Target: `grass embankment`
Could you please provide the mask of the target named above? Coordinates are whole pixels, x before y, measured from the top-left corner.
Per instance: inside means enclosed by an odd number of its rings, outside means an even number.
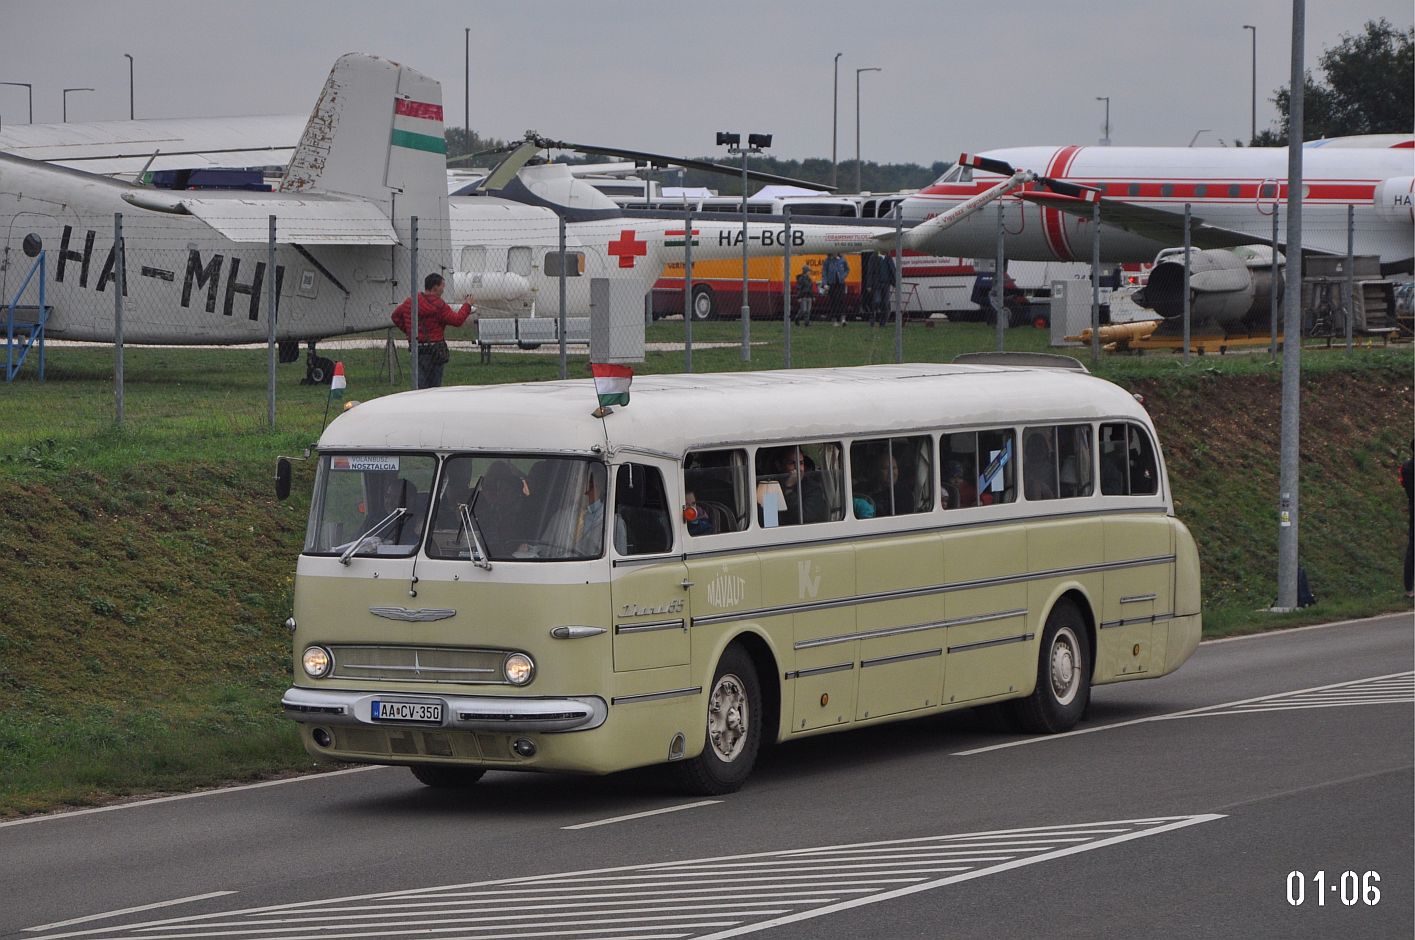
[[[0,815],[94,802],[132,793],[183,789],[310,767],[277,703],[290,675],[287,618],[294,561],[302,539],[309,472],[297,474],[297,497],[280,504],[271,495],[274,455],[296,453],[318,435],[326,390],[295,385],[300,367],[281,367],[277,432],[265,429],[265,353],[252,351],[128,350],[125,428],[113,428],[112,350],[51,348],[47,383],[27,377],[0,391],[5,417],[0,429],[0,701]],[[1235,632],[1399,609],[1406,604],[1398,584],[1405,509],[1392,470],[1412,434],[1411,351],[1408,347],[1344,353],[1309,351],[1303,362],[1302,553],[1319,605],[1281,618],[1257,612],[1275,597],[1279,373],[1266,355],[1195,357],[1187,368],[1171,354],[1106,359],[1095,371],[1143,394],[1162,435],[1180,514],[1199,539],[1204,568],[1207,633]],[[893,332],[854,325],[795,330],[793,356],[797,366],[893,361]],[[448,383],[553,379],[555,358],[498,353],[492,366],[478,366],[474,353],[454,353]],[[906,329],[905,358],[941,362],[962,351],[991,347],[992,333],[982,326],[922,327]],[[782,363],[781,326],[755,323],[753,363],[741,363],[738,347],[694,350],[698,371],[774,367]],[[353,399],[397,390],[380,376],[382,349],[343,350]],[[710,324],[695,329],[697,342],[736,342],[737,324]],[[652,353],[641,371],[679,371],[682,353]],[[1044,350],[1044,333],[1014,329],[1008,348]],[[672,321],[650,327],[650,341],[677,340],[683,325]],[[572,359],[571,375],[586,373],[583,354]]]

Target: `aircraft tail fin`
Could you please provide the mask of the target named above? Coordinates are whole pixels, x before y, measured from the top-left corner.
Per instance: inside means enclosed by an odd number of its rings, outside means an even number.
[[[446,150],[440,82],[414,69],[370,54],[345,54],[336,61],[289,164],[281,188],[282,193],[321,192],[360,197],[382,205],[392,219],[396,202],[397,214],[422,214],[418,204],[430,196],[446,199]]]

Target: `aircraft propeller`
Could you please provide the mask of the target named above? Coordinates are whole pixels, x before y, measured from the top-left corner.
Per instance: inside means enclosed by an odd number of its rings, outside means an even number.
[[[1035,182],[1043,185],[1057,194],[1091,202],[1096,200],[1101,193],[1093,187],[1086,187],[1049,177],[1035,176]],[[958,162],[962,165],[1005,176],[1014,176],[1017,171],[1012,165],[1004,161],[965,153],[961,154]]]

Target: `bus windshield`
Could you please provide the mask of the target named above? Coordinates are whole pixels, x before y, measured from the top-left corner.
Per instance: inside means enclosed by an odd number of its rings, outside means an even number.
[[[467,506],[490,560],[560,561],[599,558],[604,552],[606,473],[603,463],[577,458],[484,454],[448,457],[433,507],[432,528],[427,547],[429,558],[470,560],[474,541],[466,530],[460,506]]]
[[[321,458],[304,548],[306,554],[343,554],[353,548],[353,555],[409,556],[418,550],[437,461],[433,455],[384,454],[326,454]]]

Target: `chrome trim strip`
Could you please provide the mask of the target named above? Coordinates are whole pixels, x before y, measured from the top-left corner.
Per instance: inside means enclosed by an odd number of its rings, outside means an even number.
[[[687,625],[684,619],[680,619],[640,623],[620,623],[615,625],[614,630],[615,634],[630,634],[652,632],[671,629],[687,630]]]
[[[403,701],[438,703],[444,706],[444,721],[438,725],[423,725],[401,722],[396,727],[440,731],[467,731],[480,730],[540,732],[588,731],[603,724],[609,714],[606,703],[598,695],[555,698],[521,698],[505,696],[470,696],[388,693]],[[292,686],[281,699],[285,717],[304,724],[342,725],[385,727],[396,723],[375,721],[371,716],[371,701],[384,698],[386,694],[363,691],[316,690]]]
[[[854,662],[821,667],[817,667],[785,673],[784,679],[788,679],[801,678],[837,672],[854,670]]]
[[[500,671],[494,668],[472,667],[440,667],[413,665],[376,665],[340,663],[337,669],[342,673],[348,670],[360,670],[414,673],[420,675],[425,672],[436,673],[465,674],[496,674]],[[381,677],[351,676],[339,676],[343,678],[349,678],[368,679],[372,681],[381,681]]]
[[[692,618],[692,626],[705,626],[747,619],[754,619],[817,611],[890,600],[909,599],[988,587],[1025,583],[1031,581],[1080,574],[1088,574],[1173,563],[1177,559],[1174,554],[1122,561],[1054,569],[971,581],[947,583],[896,591],[832,599],[803,604],[789,605],[710,615]]]
[[[1099,624],[1099,630],[1145,623],[1157,623],[1176,619],[1178,615],[1172,612],[1147,616],[1103,622]]]
[[[386,619],[408,622],[433,622],[451,618],[458,612],[454,609],[419,609],[413,610],[402,607],[371,607],[367,610],[375,616]]]
[[[1013,618],[1027,614],[1027,608],[1010,610],[933,622],[833,636],[798,642],[792,647],[796,650],[807,649],[847,642],[900,635],[934,629],[938,629]]]
[[[1147,594],[1128,596],[1124,596],[1119,599],[1119,603],[1123,605],[1137,603],[1152,602],[1157,599],[1157,594],[1152,592]]]
[[[948,647],[949,653],[973,650],[1014,643],[1031,641],[1035,636],[1034,632],[1024,634]]]
[[[702,693],[702,686],[659,692],[615,697],[611,698],[611,704],[616,705],[629,704],[696,695]]]
[[[861,661],[861,669],[875,666],[928,658],[943,655],[943,650],[940,648],[931,650]]]

